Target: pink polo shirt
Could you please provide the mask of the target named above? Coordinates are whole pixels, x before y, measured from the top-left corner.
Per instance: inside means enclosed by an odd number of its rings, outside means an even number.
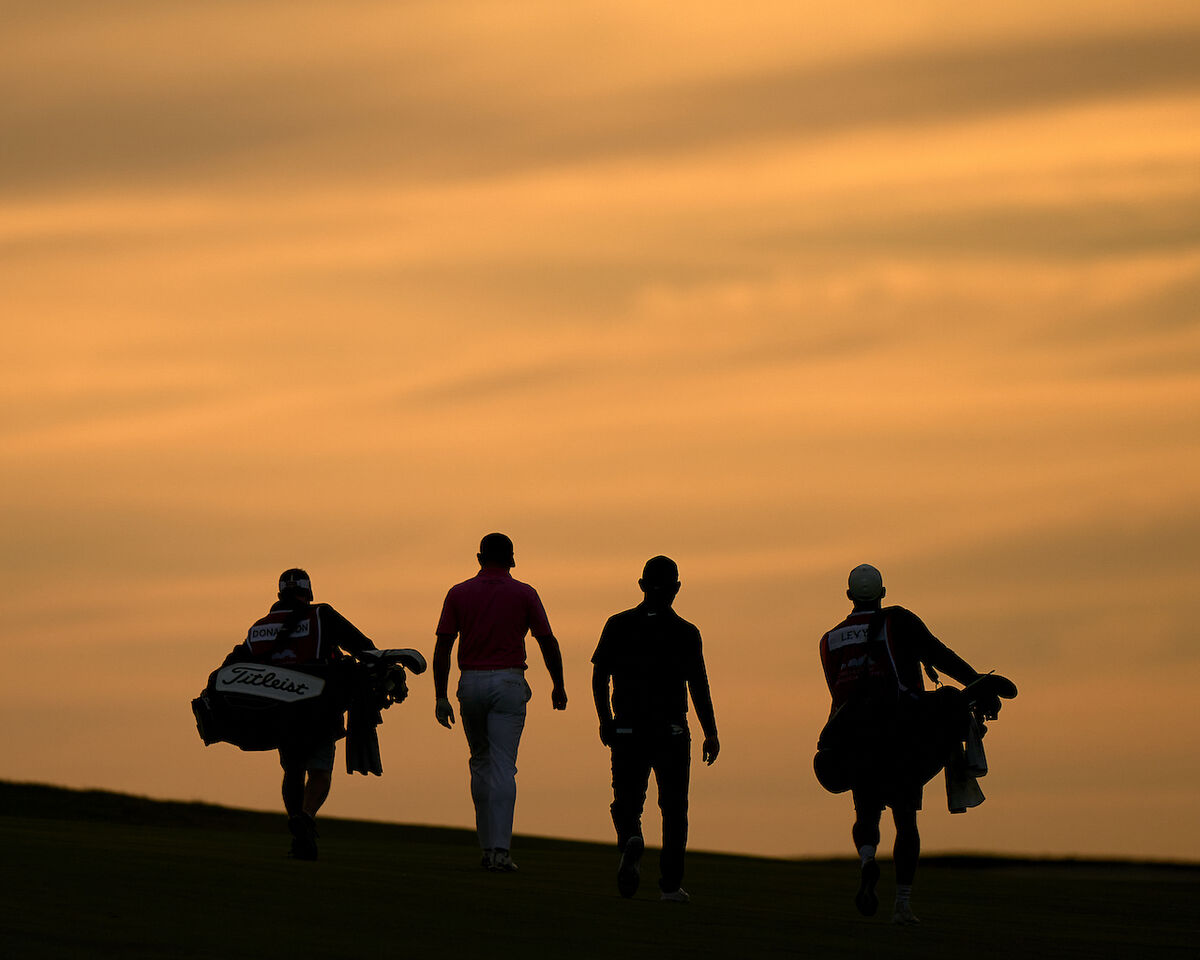
[[[507,569],[499,567],[483,567],[475,577],[451,587],[447,594],[436,632],[440,636],[461,636],[457,659],[459,670],[525,669],[526,665],[525,635],[529,632],[539,639],[553,635],[540,599],[534,587],[513,578]]]

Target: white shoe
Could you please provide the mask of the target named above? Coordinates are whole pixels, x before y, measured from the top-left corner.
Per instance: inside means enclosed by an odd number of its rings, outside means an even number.
[[[681,903],[686,903],[690,901],[690,895],[681,887],[674,891],[668,892],[661,892],[660,901],[674,902]]]
[[[921,922],[918,917],[914,914],[909,903],[905,902],[901,903],[896,903],[892,920],[893,924],[902,925],[916,925]]]

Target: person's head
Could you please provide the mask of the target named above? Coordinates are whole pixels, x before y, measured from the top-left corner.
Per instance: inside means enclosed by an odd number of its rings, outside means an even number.
[[[477,558],[481,567],[488,566],[511,568],[515,566],[514,549],[512,540],[507,536],[501,533],[490,533],[481,539]]]
[[[886,593],[880,571],[875,567],[869,564],[860,564],[849,573],[847,595],[854,605],[855,609],[877,609]]]
[[[645,563],[642,576],[638,583],[645,596],[645,601],[649,606],[661,609],[670,607],[681,586],[677,566],[670,558],[661,555],[652,558]]]
[[[282,573],[279,578],[278,591],[278,599],[286,601],[298,601],[311,603],[313,599],[313,593],[309,576],[307,572],[299,568],[290,568]]]

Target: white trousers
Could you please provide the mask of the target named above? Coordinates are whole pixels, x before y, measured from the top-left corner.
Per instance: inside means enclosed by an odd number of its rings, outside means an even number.
[[[471,792],[476,814],[476,824],[480,847],[485,850],[510,848],[516,797],[516,759],[531,691],[520,668],[484,671],[466,670],[461,674],[457,692],[462,726],[470,749],[469,763]]]

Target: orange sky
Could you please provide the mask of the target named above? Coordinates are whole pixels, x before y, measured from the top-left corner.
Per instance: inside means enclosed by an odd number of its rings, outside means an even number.
[[[985,806],[951,818],[936,782],[927,792],[924,849],[1200,858],[1196,648],[1179,606],[1197,584],[1200,379],[1200,11],[1194,3],[1017,2],[983,11],[940,2],[833,4],[676,5],[635,3],[151,3],[16,5],[0,38],[0,271],[7,359],[0,430],[4,588],[11,656],[2,686],[5,777],[274,809],[279,775],[273,758],[199,744],[186,703],[271,599],[280,569],[306,565],[319,593],[382,645],[430,648],[445,588],[472,574],[479,535],[499,528],[517,541],[518,576],[538,586],[566,655],[570,710],[552,716],[540,661],[521,759],[517,831],[608,839],[608,758],[595,738],[588,660],[605,617],[634,603],[643,560],[663,552],[679,561],[684,586],[676,607],[703,630],[724,752],[714,768],[693,771],[692,846],[778,855],[849,853],[849,800],[824,794],[811,777],[811,749],[829,704],[815,652],[819,635],[844,615],[844,573],[863,560],[883,568],[891,600],[910,607],[973,665],[1010,674],[1023,690],[992,730]],[[464,738],[435,726],[427,676],[381,729],[385,777],[337,778],[328,814],[470,825]]]

